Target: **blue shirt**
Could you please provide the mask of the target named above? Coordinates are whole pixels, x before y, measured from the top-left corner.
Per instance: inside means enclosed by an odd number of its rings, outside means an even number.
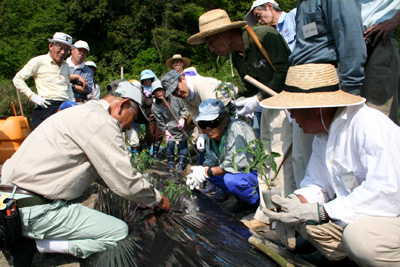
[[[278,32],[281,34],[287,43],[291,51],[293,51],[295,45],[296,39],[295,41],[296,33],[296,22],[295,18],[296,14],[296,9],[293,9],[288,13],[282,11],[281,15],[280,15],[277,27]]]
[[[338,63],[339,67],[339,76],[342,90],[354,94],[359,95],[361,86],[364,78],[364,66],[367,56],[365,43],[363,37],[363,33],[361,17],[361,7],[358,1],[352,0],[300,0],[297,7],[297,11],[296,20],[297,24],[296,37],[296,43],[293,52],[289,58],[291,65],[297,65],[309,63]],[[307,31],[313,33],[307,35]]]
[[[75,91],[74,92],[73,90],[75,99],[80,98],[87,100],[87,95],[91,93],[94,85],[93,76],[93,72],[83,63],[76,66],[72,63],[71,58],[67,58],[67,62],[69,65],[70,73],[73,74],[77,74],[85,78],[88,84],[87,91],[86,89],[87,94],[86,94],[82,94]]]
[[[361,7],[361,12],[364,29],[365,31],[369,28],[374,25],[378,25],[390,19],[399,11],[400,7],[400,0],[360,0],[362,8]]]

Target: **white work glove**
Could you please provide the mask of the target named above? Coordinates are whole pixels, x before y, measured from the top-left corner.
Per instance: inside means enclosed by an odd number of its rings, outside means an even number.
[[[188,176],[187,174],[187,179],[186,184],[192,191],[194,188],[199,189],[202,184],[208,177],[205,172],[205,168],[207,167],[199,166],[192,166],[194,167],[191,167],[192,174],[191,172]]]
[[[262,210],[264,214],[270,218],[270,220],[275,220],[280,221],[287,224],[294,225],[305,223],[321,224],[323,219],[320,215],[320,210],[322,213],[323,206],[320,206],[319,203],[301,203],[299,199],[291,198],[285,198],[278,195],[274,195],[271,197],[271,201],[281,207],[282,211],[280,212],[275,212],[271,210],[263,208]]]
[[[296,238],[295,233],[296,233],[295,229],[296,227],[292,225],[287,224],[280,221],[277,221],[275,228],[277,234],[280,240],[284,245],[288,247],[289,250],[294,250],[296,247]]]
[[[185,123],[185,119],[183,118],[181,118],[178,122],[177,127],[180,131],[181,130],[184,128]]]
[[[51,103],[40,96],[36,94],[33,94],[31,98],[30,99],[32,102],[42,107],[43,108],[49,108],[47,107],[51,105]]]
[[[226,84],[221,85],[220,84],[221,88],[220,92],[223,97],[228,98],[236,98],[238,93],[238,87],[237,87],[233,84],[229,82],[224,83]]]
[[[244,116],[247,114],[253,113],[259,106],[259,102],[256,94],[254,96],[246,98],[242,100],[239,100],[235,101],[235,104],[237,108],[237,114],[240,116]]]
[[[205,134],[199,134],[198,138],[197,139],[196,145],[198,150],[201,151],[203,151],[205,148]]]
[[[172,135],[167,129],[165,133],[166,143],[168,143],[168,141],[172,138],[174,137]]]

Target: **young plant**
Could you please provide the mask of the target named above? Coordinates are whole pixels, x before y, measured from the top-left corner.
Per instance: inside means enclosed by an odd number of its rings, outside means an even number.
[[[235,156],[240,153],[244,152],[245,153],[250,153],[254,156],[254,160],[245,169],[244,173],[250,173],[250,171],[255,169],[264,181],[265,181],[267,189],[270,190],[275,179],[276,178],[267,178],[266,170],[270,168],[277,174],[277,167],[276,163],[274,159],[280,156],[280,154],[275,152],[268,153],[267,148],[268,142],[264,144],[258,139],[253,139],[255,140],[250,141],[247,147],[238,149],[232,156],[232,166],[237,170],[239,169],[235,163]]]
[[[155,163],[155,161],[150,154],[150,150],[148,149],[144,149],[138,153],[134,153],[132,159],[132,163],[138,172],[143,173],[146,169]]]
[[[217,91],[221,92],[223,90],[227,91],[229,95],[232,100],[236,100],[236,96],[234,91],[233,90],[232,86],[235,86],[230,82],[222,82],[218,87],[213,90],[216,92],[216,98],[218,98]]]
[[[169,199],[171,203],[176,199],[186,193],[190,198],[191,194],[191,190],[186,186],[181,184],[177,185],[174,181],[170,180],[166,180],[167,185],[163,187],[164,188],[159,191]]]

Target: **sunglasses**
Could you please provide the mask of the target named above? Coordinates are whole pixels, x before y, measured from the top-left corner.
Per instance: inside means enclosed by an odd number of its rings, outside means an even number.
[[[200,128],[204,130],[205,129],[208,127],[211,128],[215,128],[219,126],[221,122],[220,118],[218,118],[212,121],[199,121],[198,124]]]

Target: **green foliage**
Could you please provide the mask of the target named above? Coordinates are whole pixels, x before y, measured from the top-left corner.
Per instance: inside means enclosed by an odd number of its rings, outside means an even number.
[[[138,172],[142,173],[152,165],[155,163],[154,159],[151,157],[149,149],[144,149],[137,153],[134,153],[132,158],[132,162],[134,166]]]
[[[189,196],[190,198],[191,194],[191,190],[185,185],[181,184],[176,184],[173,180],[169,180],[169,179],[165,181],[163,188],[160,189],[160,192],[169,199],[171,203],[179,197],[185,194]]]
[[[244,173],[250,173],[250,171],[256,169],[261,178],[264,179],[268,190],[270,190],[274,180],[274,178],[268,179],[266,171],[270,169],[276,173],[277,173],[277,167],[276,163],[274,159],[280,156],[280,154],[275,152],[268,153],[266,147],[268,147],[268,142],[264,144],[258,139],[253,139],[255,140],[250,141],[247,147],[239,149],[233,155],[231,160],[234,167],[237,171],[237,166],[235,163],[235,156],[240,153],[249,153],[253,155],[254,159],[250,165],[246,167]]]

